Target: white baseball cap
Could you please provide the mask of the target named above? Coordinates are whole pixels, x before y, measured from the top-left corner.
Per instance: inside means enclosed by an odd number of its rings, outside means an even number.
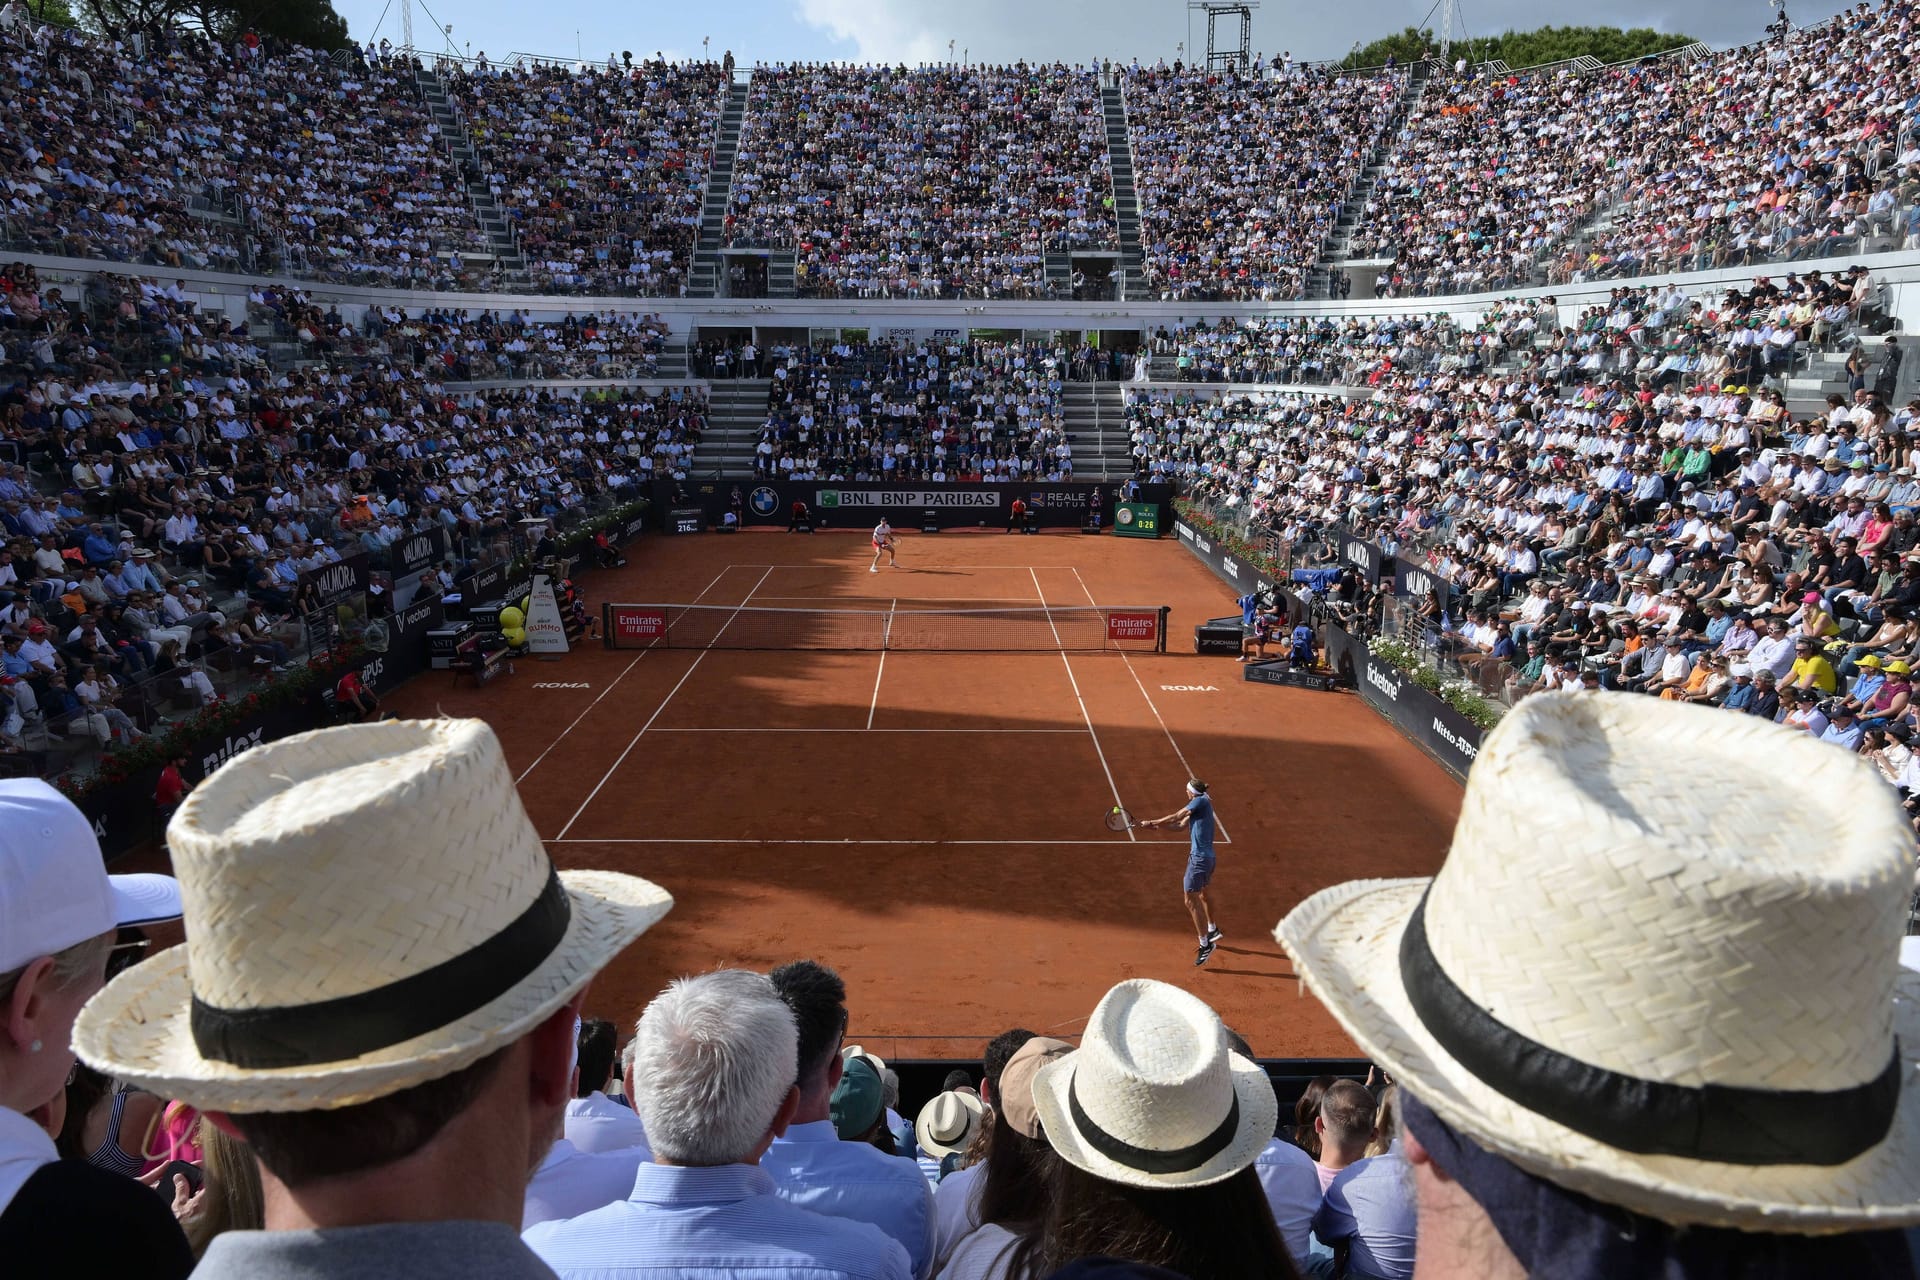
[[[0,781],[0,973],[9,973],[42,956],[49,956],[121,926],[153,923],[180,917],[182,911],[179,885],[172,876],[149,874],[109,876],[90,822],[74,805],[51,786],[37,780]]]

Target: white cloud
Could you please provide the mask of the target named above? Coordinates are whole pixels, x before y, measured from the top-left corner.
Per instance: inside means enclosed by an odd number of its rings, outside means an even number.
[[[936,29],[913,12],[918,6],[886,0],[800,0],[798,11],[801,20],[838,40],[854,44],[857,61],[914,65],[923,62],[944,61],[947,57],[947,41],[958,37]]]

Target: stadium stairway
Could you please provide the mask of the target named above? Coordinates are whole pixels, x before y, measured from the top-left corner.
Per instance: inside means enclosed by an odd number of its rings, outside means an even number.
[[[723,261],[721,253],[726,214],[730,206],[733,177],[748,96],[748,77],[737,74],[728,87],[712,150],[698,236],[689,278],[688,296],[708,299],[718,296]]]
[[[1369,197],[1388,165],[1392,144],[1400,137],[1412,109],[1422,96],[1431,76],[1432,63],[1421,60],[1412,65],[1409,77],[1398,98],[1393,115],[1379,136],[1363,170],[1349,186],[1348,193],[1307,282],[1307,298],[1324,299],[1330,297],[1329,284],[1333,274],[1350,256],[1350,246]]]
[[[1121,382],[1071,382],[1063,385],[1065,426],[1072,448],[1075,479],[1117,481],[1132,475],[1133,468],[1125,422]]]
[[[771,379],[726,379],[713,381],[710,386],[707,425],[693,453],[689,474],[695,477],[747,478],[753,475],[753,451],[767,416],[767,400]]]
[[[437,125],[441,139],[462,175],[471,206],[501,269],[508,274],[524,273],[526,269],[514,232],[495,199],[485,171],[438,75],[424,66],[415,65],[415,88]]]
[[[1102,87],[1101,96],[1107,139],[1116,221],[1125,283],[1124,300],[1144,300],[1150,297],[1144,278],[1144,255],[1142,247],[1140,206],[1135,184],[1133,162],[1123,88],[1117,84]]]

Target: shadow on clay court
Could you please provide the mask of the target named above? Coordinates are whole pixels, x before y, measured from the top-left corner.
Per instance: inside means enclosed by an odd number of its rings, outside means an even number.
[[[1197,969],[1179,886],[1187,840],[1177,831],[1109,832],[1102,819],[1117,802],[1145,818],[1177,808],[1190,770],[1212,782],[1223,827],[1214,903],[1228,936],[1263,942],[1286,911],[1317,889],[1349,879],[1430,874],[1442,861],[1460,790],[1353,695],[1247,688],[1231,660],[1160,654],[674,649],[618,652],[589,647],[479,691],[430,673],[391,699],[414,712],[481,715],[499,727],[527,810],[559,865],[637,872],[670,888],[678,906],[595,982],[595,1006],[629,1016],[671,976],[723,965],[764,970],[802,955],[836,966],[861,993],[860,1026],[879,1033],[995,1033],[1014,983],[1030,1026],[1081,1017],[1118,977],[1154,977],[1192,987],[1270,1054],[1319,1053],[1345,1041],[1327,1017],[1272,1004],[1273,982],[1293,979],[1278,948],[1227,946],[1213,964]],[[1223,590],[1177,546],[1020,539],[1033,572],[989,542],[996,564],[919,566],[910,572],[955,580],[937,595],[1084,605],[1089,596],[1173,605],[1176,650],[1195,621],[1224,612]],[[662,544],[595,599],[680,601],[727,608],[763,598],[890,601],[897,592],[850,540],[768,548],[755,565],[721,564],[721,544]]]

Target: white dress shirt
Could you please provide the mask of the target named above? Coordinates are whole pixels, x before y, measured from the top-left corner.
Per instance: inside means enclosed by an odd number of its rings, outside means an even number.
[[[566,1104],[564,1123],[564,1138],[582,1152],[605,1152],[637,1147],[644,1153],[642,1159],[651,1159],[651,1152],[642,1121],[632,1109],[595,1090],[588,1097],[573,1099]]]
[[[530,1178],[524,1201],[522,1230],[542,1222],[572,1218],[624,1199],[631,1193],[639,1166],[649,1159],[642,1148],[600,1153],[583,1152],[565,1137],[557,1141]]]

